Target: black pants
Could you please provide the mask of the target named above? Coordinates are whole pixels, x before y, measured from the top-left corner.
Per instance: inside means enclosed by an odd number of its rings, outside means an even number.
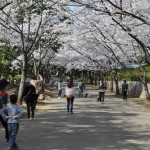
[[[83,97],[83,91],[79,90],[79,97]]]
[[[7,143],[9,140],[8,129],[7,125],[7,121],[4,121],[2,116],[0,114],[0,120],[2,124],[5,129],[5,138],[7,139]]]
[[[123,91],[123,100],[127,100],[127,91]]]
[[[61,97],[62,91],[63,90],[58,90],[58,97]]]
[[[26,102],[27,108],[27,115],[29,119],[31,117],[34,118],[34,113],[36,102],[34,101],[30,101],[32,102]],[[30,112],[31,110],[31,114],[30,116]]]
[[[104,102],[104,92],[99,92],[99,100],[100,102]]]
[[[68,98],[67,99],[67,108],[68,114],[70,109],[71,113],[73,112],[73,107],[74,97],[70,98],[72,99]]]

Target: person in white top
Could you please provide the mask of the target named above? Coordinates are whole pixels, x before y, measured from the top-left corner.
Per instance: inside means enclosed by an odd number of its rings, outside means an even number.
[[[72,80],[69,80],[65,89],[66,96],[67,102],[67,107],[68,115],[70,111],[72,115],[73,113],[73,108],[74,96],[74,92],[75,90],[74,85]]]
[[[30,84],[34,86],[36,90],[35,102],[35,106],[36,108],[37,101],[40,94],[42,87],[41,89],[41,85],[43,81],[43,77],[39,74],[38,74],[36,79],[36,75],[35,77],[34,75],[30,81]],[[38,78],[40,79],[37,79]]]
[[[36,76],[40,78],[38,79],[37,80],[35,76],[34,75],[30,81],[30,82],[34,87],[35,85],[36,90],[36,94],[39,94],[40,90],[40,87],[43,81],[43,79],[41,75],[39,74],[40,75]]]

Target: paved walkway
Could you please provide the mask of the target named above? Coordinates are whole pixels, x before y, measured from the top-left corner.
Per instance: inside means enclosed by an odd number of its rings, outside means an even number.
[[[96,100],[97,91],[89,86],[87,91],[89,94],[89,98],[75,98],[74,107],[74,114],[67,114],[66,109],[66,102],[65,98],[59,99],[55,98],[51,101],[47,101],[47,105],[43,105],[43,108],[39,107],[38,111],[36,112],[36,116],[35,120],[30,121],[26,119],[22,119],[20,122],[20,128],[19,133],[17,138],[17,142],[19,146],[19,150],[150,150],[150,111],[142,106],[134,104],[130,102],[125,102],[118,98],[106,94],[105,100],[105,104],[98,103]],[[4,136],[4,132],[0,130],[0,150],[6,150],[6,146]]]

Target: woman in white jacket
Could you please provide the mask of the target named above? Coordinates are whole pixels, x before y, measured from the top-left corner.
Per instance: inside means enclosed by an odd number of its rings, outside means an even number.
[[[75,88],[74,87],[73,81],[69,80],[65,89],[66,96],[67,102],[67,107],[68,115],[70,111],[72,115],[73,113],[73,109],[74,95]]]

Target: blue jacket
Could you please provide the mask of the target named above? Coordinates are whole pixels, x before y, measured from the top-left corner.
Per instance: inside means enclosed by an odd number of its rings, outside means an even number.
[[[8,105],[2,109],[0,111],[1,116],[4,117],[8,116],[9,117],[7,123],[18,123],[18,119],[22,116],[24,112],[22,107],[16,104],[11,104],[9,105]],[[13,119],[14,116],[16,116],[16,119]],[[7,116],[6,114],[7,112]]]

